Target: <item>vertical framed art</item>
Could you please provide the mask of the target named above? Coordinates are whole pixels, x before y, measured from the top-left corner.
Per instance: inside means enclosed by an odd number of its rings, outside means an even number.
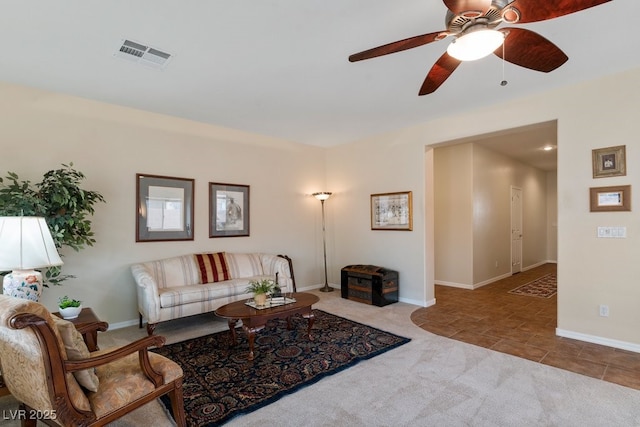
[[[136,174],[136,242],[183,240],[193,240],[194,208],[194,179],[181,178],[144,174]]]
[[[219,183],[215,183],[209,182],[209,237],[230,237],[249,236],[250,229],[249,192],[250,187],[246,185]]]
[[[622,145],[592,150],[592,162],[593,178],[599,178],[617,176],[622,176],[626,175],[626,146]]]

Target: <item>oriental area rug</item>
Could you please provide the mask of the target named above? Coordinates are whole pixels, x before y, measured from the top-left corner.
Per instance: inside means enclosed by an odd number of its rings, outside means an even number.
[[[255,360],[248,361],[249,348],[246,335],[241,329],[237,331],[238,345],[234,347],[230,346],[231,339],[229,330],[165,346],[152,351],[163,355],[178,363],[184,371],[183,383],[184,403],[187,425],[191,427],[218,426],[238,415],[254,411],[302,388],[365,360],[407,343],[409,339],[315,309],[311,342],[307,336],[307,320],[297,316],[292,319],[292,328],[288,331],[286,320],[271,320],[255,337]],[[171,406],[167,397],[161,400],[170,412]]]
[[[545,298],[549,298],[557,293],[557,277],[555,273],[550,273],[540,278],[509,291],[509,293],[513,294]]]

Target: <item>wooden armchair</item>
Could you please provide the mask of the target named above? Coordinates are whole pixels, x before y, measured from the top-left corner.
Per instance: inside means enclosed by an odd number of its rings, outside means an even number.
[[[79,352],[87,351],[88,357],[78,357],[78,353],[71,347],[61,320],[54,320],[49,312],[41,304],[0,294],[0,361],[4,380],[11,393],[20,403],[23,426],[35,426],[37,421],[52,425],[73,426],[102,426],[165,394],[170,398],[174,418],[178,426],[185,426],[182,387],[182,369],[174,362],[162,356],[147,351],[150,346],[162,346],[166,340],[160,336],[149,336],[119,348],[98,351],[88,354],[86,347]],[[96,382],[87,385],[86,377]]]

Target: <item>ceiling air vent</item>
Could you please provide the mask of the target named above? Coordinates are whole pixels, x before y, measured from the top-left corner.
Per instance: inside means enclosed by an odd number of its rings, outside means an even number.
[[[116,57],[136,62],[157,69],[164,69],[172,57],[172,55],[154,48],[135,42],[128,40],[123,40],[122,44],[114,55]]]

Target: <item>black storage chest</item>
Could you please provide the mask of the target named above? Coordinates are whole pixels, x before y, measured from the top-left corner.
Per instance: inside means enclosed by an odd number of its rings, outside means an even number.
[[[381,267],[372,265],[349,265],[341,269],[341,297],[347,299],[378,306],[384,306],[398,301],[399,289],[398,272]]]

